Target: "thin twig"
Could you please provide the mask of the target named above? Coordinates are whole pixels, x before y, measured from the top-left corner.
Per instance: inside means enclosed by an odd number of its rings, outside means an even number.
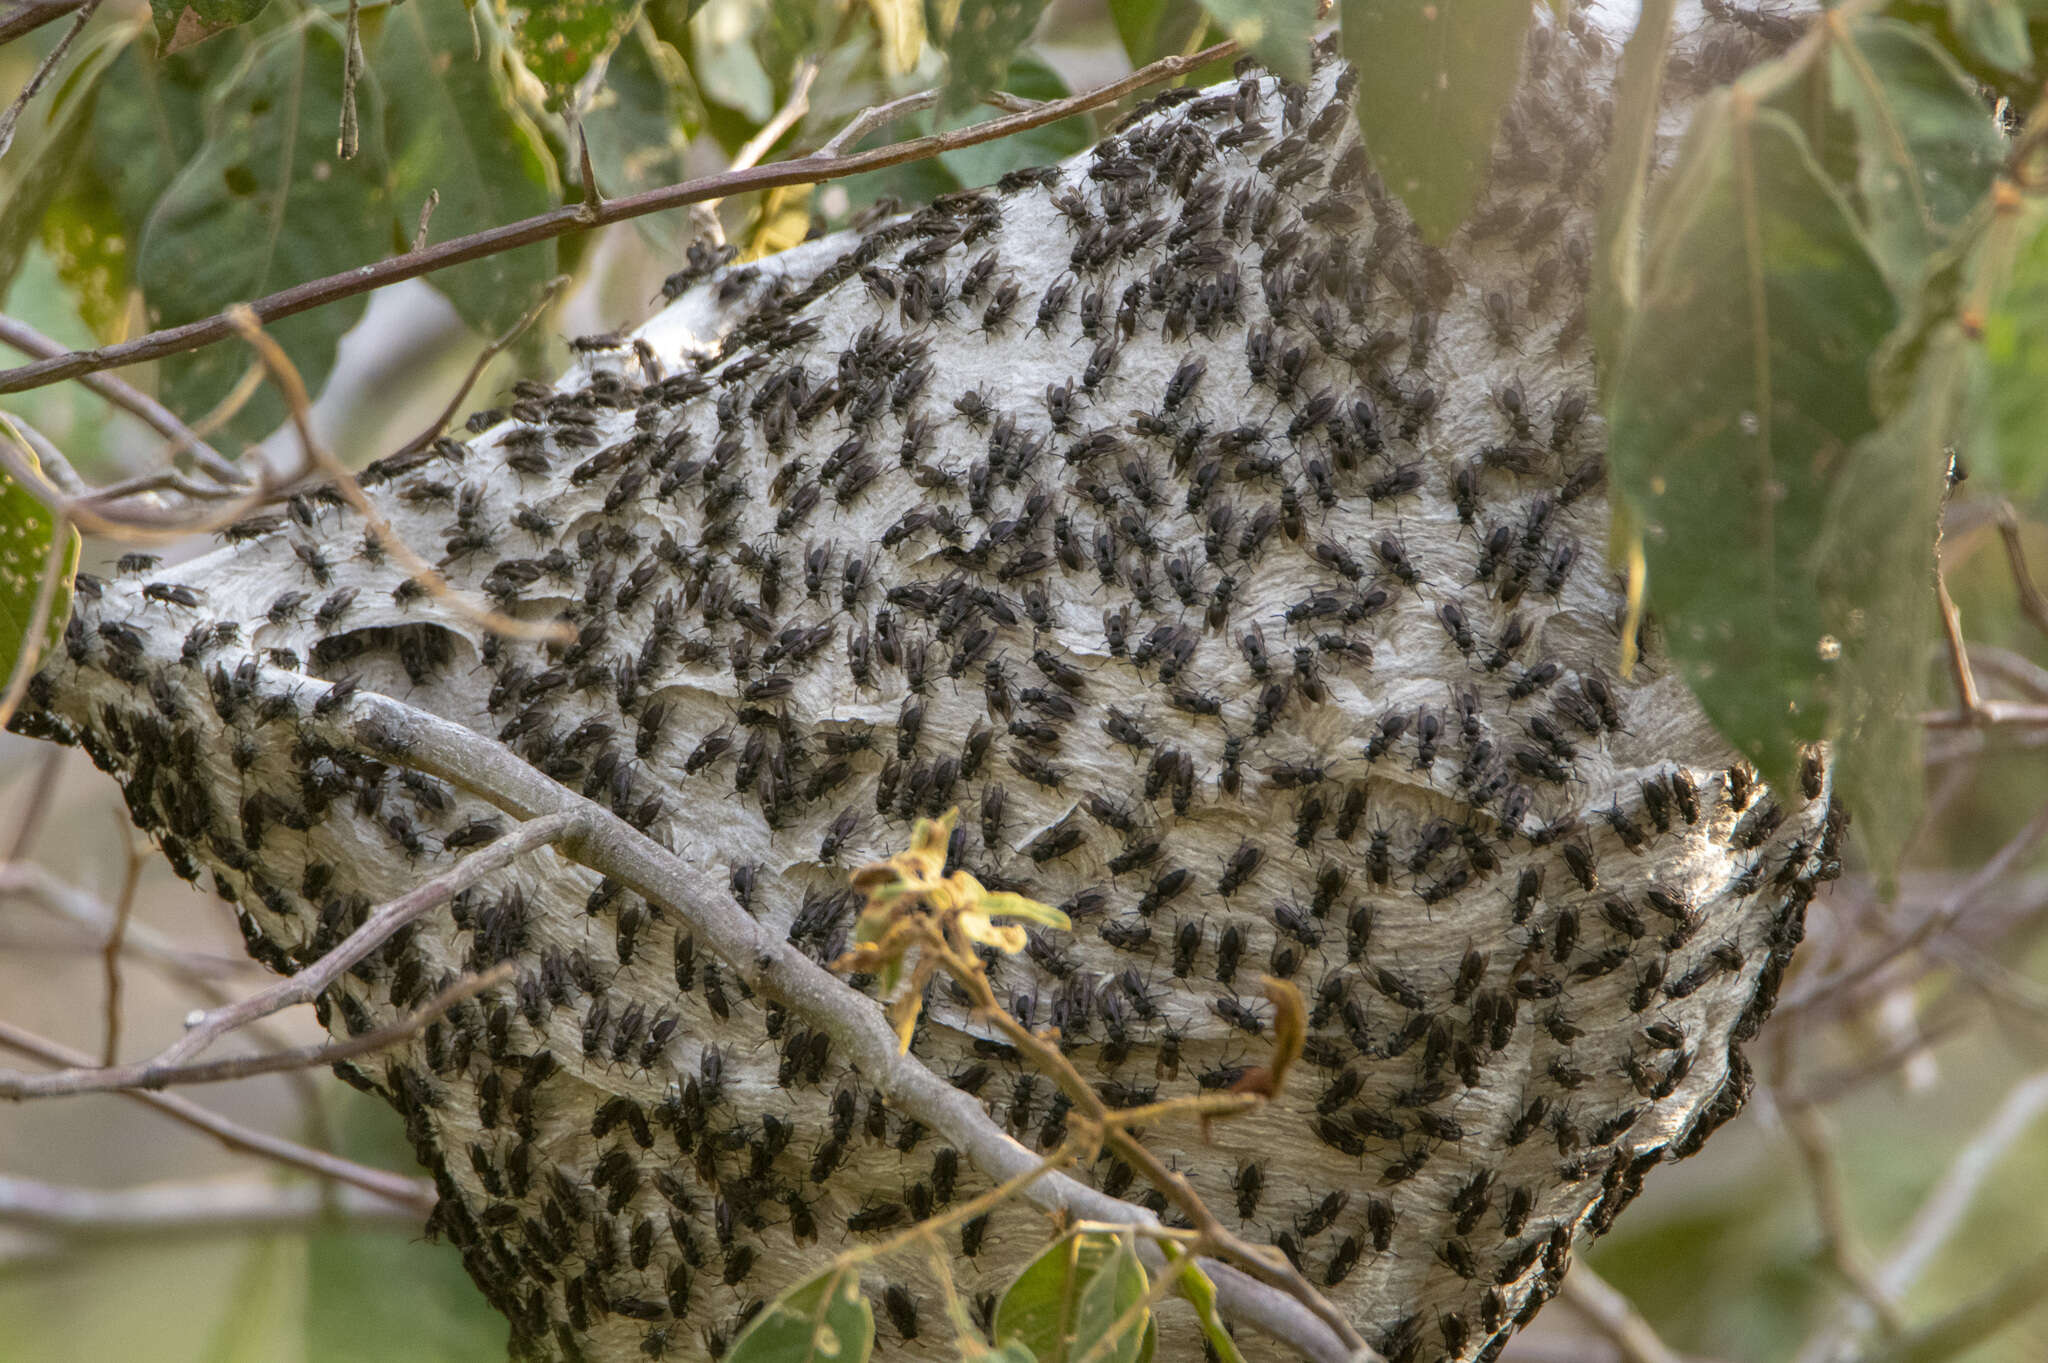
[[[2012,1086],[1997,1109],[1955,1156],[1895,1241],[1895,1249],[1877,1271],[1876,1284],[1895,1301],[1907,1295],[1961,1227],[1982,1188],[2013,1147],[2048,1110],[2048,1070],[2040,1071]],[[1841,1356],[1873,1324],[1873,1316],[1863,1302],[1844,1300],[1800,1350],[1797,1357],[1807,1363],[1823,1363]]]
[[[833,157],[845,154],[846,150],[879,129],[909,114],[934,106],[940,93],[935,87],[905,95],[860,111],[810,156],[817,157]],[[982,97],[982,103],[1009,112],[1025,112],[1038,107],[1043,103],[999,91],[991,91]]]
[[[1806,981],[1775,1010],[1781,1018],[1823,1005],[1838,1007],[1855,987],[1862,985],[1895,960],[1945,930],[2048,836],[2048,804],[2044,804],[2032,819],[1910,931],[1864,961],[1822,979]]]
[[[1573,1262],[1560,1287],[1559,1298],[1592,1326],[1595,1332],[1612,1343],[1625,1363],[1679,1363],[1679,1357],[1663,1341],[1627,1297],[1581,1262]]]
[[[106,374],[81,375],[81,384],[111,404],[131,414],[158,433],[174,442],[166,457],[173,459],[189,450],[195,464],[221,483],[239,488],[250,483],[247,474],[213,448],[173,412],[117,376]],[[38,359],[66,354],[64,345],[16,318],[0,315],[0,341]]]
[[[255,350],[285,398],[308,463],[326,475],[347,502],[361,515],[375,538],[435,600],[442,601],[487,630],[508,637],[559,643],[574,642],[576,631],[563,620],[525,621],[481,605],[449,585],[444,576],[413,550],[361,488],[351,471],[319,439],[311,424],[311,399],[295,366],[275,340],[266,334],[252,309],[237,304],[227,310],[236,327]]]
[[[121,1027],[122,978],[121,965],[125,936],[133,911],[134,903],[144,862],[124,821],[116,827],[116,836],[126,855],[122,889],[115,903],[115,914],[101,951],[104,986],[104,1038],[101,1065],[112,1066],[117,1058]]]
[[[777,141],[809,111],[808,95],[820,69],[818,58],[808,57],[799,65],[788,97],[755,134],[737,150],[727,167],[727,174],[746,170],[758,164]],[[717,213],[723,198],[710,198],[693,205],[690,217],[700,231],[719,247],[725,244],[723,227]]]
[[[353,1229],[383,1229],[417,1234],[421,1219],[412,1207],[354,1187],[331,1189],[313,1183],[281,1184],[269,1176],[183,1180],[115,1190],[71,1186],[0,1174],[0,1225],[54,1233],[61,1244],[122,1238],[153,1238],[199,1234],[234,1234],[322,1227],[337,1222]],[[27,1257],[0,1252],[0,1268]]]
[[[39,865],[23,862],[0,864],[0,900],[19,897],[76,926],[91,943],[103,942],[111,927],[115,911],[101,900],[61,880]],[[132,923],[123,937],[123,950],[161,967],[188,982],[209,984],[217,979],[259,974],[263,968],[248,958],[223,956],[186,950],[142,923]]]
[[[436,1200],[431,1184],[367,1166],[235,1123],[179,1095],[129,1089],[120,1091],[118,1096],[150,1106],[171,1118],[209,1134],[230,1150],[257,1155],[322,1177],[364,1189],[414,1209],[424,1217]],[[91,1057],[0,1020],[0,1045],[57,1065],[74,1068],[91,1066]]]
[[[28,104],[47,82],[75,40],[91,20],[102,0],[85,0],[71,27],[39,65],[13,102],[0,116],[0,157],[4,157],[12,144],[18,119]]]
[[[223,1036],[254,1021],[317,999],[334,981],[407,924],[534,849],[568,837],[581,826],[576,816],[567,813],[536,818],[463,858],[452,869],[375,909],[355,931],[309,966],[246,998],[209,1010],[193,1021],[183,1036],[147,1061],[115,1068],[91,1066],[34,1075],[0,1073],[0,1098],[41,1098],[132,1087],[155,1088],[159,1077],[190,1061]]]
[[[43,26],[78,10],[87,0],[20,0],[17,4],[0,14],[0,47],[8,44]]]
[[[1778,1105],[1786,1128],[1805,1167],[1814,1199],[1824,1247],[1833,1266],[1888,1334],[1896,1334],[1902,1326],[1897,1306],[1873,1273],[1847,1205],[1839,1166],[1834,1156],[1832,1139],[1818,1110],[1806,1105],[1781,1100]]]
[[[169,1087],[230,1081],[270,1074],[318,1068],[380,1052],[411,1038],[458,1004],[513,978],[516,972],[512,962],[502,962],[480,975],[462,977],[413,1012],[397,1021],[347,1039],[189,1064],[150,1063],[138,1076],[136,1066],[110,1067],[100,1070],[101,1082],[73,1086],[72,1093],[124,1091],[130,1089],[159,1090]]]
[[[1904,1333],[1888,1346],[1865,1356],[1866,1363],[1938,1363],[1958,1357],[2048,1303],[2048,1253],[2026,1263],[1995,1286],[1947,1314]]]
[[[592,213],[581,204],[562,206],[527,219],[454,238],[440,244],[281,290],[245,305],[265,324],[329,303],[459,264],[594,227],[748,191],[843,178],[1007,137],[1115,102],[1128,94],[1238,53],[1238,44],[1226,41],[1190,55],[1166,57],[1095,89],[962,129],[905,140],[866,152],[830,157],[811,156],[693,179],[607,201]],[[0,372],[0,393],[21,391],[109,369],[197,349],[237,334],[228,311],[179,326],[160,330],[115,345],[71,353]]]
[[[60,518],[69,521],[84,534],[104,535],[132,543],[164,543],[220,529],[245,515],[268,498],[268,490],[259,486],[212,507],[169,510],[133,503],[111,511],[94,501],[95,490],[85,487],[59,452],[16,415],[0,413],[0,432],[12,428],[19,440],[0,439],[0,468]],[[21,449],[36,455],[35,462],[21,457]]]
[[[395,458],[427,447],[446,430],[489,363],[518,339],[553,302],[570,279],[569,275],[558,275],[542,287],[541,297],[507,330],[486,344],[480,352],[457,390],[436,420],[427,428],[395,452]]]
[[[1947,589],[1945,576],[1938,568],[1935,576],[1939,604],[1950,665],[1957,690],[1958,720],[1965,723],[1981,723],[1984,709],[1970,665],[1967,645],[1963,637],[1959,611]]]
[[[30,850],[53,801],[55,789],[65,764],[65,751],[53,746],[43,757],[28,791],[13,841],[4,858],[0,858],[0,876],[5,874],[8,864],[22,861]]]
[[[2021,524],[2016,511],[2009,502],[2001,501],[1996,512],[1996,522],[2022,611],[2037,630],[2048,635],[2048,599],[2044,599],[2032,579],[2021,534]]]

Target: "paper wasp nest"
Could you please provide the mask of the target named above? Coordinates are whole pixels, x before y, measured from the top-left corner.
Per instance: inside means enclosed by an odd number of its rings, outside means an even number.
[[[996,990],[1121,1104],[1225,1084],[1268,1047],[1261,972],[1295,980],[1314,1009],[1306,1064],[1282,1100],[1200,1144],[1189,1123],[1150,1134],[1232,1225],[1282,1246],[1393,1361],[1488,1358],[1550,1293],[1574,1243],[1605,1228],[1659,1160],[1687,1153],[1741,1105],[1750,1079],[1738,1051],[1766,1012],[1835,838],[1817,760],[1804,791],[1763,790],[1654,652],[1624,681],[1584,302],[1605,67],[1547,29],[1503,133],[1494,189],[1447,249],[1427,249],[1368,170],[1334,61],[1304,90],[1248,69],[1236,83],[1161,97],[1088,154],[748,268],[687,271],[667,312],[560,383],[364,479],[401,534],[461,586],[524,618],[569,620],[573,647],[505,641],[414,586],[334,496],[238,526],[211,555],[87,590],[20,726],[88,748],[180,871],[234,902],[253,954],[288,971],[505,822],[447,786],[302,736],[300,719],[343,679],[472,726],[728,881],[739,903],[822,961],[842,950],[856,903],[845,870],[904,846],[911,818],[961,807],[954,859],[986,881],[1064,906],[1076,926],[992,967]],[[507,1317],[518,1357],[618,1359],[715,1355],[754,1305],[858,1239],[899,1227],[986,1186],[958,1153],[878,1102],[817,1031],[748,995],[675,918],[543,851],[423,921],[343,979],[321,1010],[337,1035],[391,1021],[464,971],[515,960],[518,984],[465,1006],[355,1076],[398,1106],[443,1195],[434,1221]],[[1066,1104],[940,993],[913,1048],[1028,1146],[1056,1145]],[[1016,1205],[954,1231],[959,1288],[982,1309],[1046,1236],[1040,1217]],[[884,1333],[947,1344],[935,1285],[906,1263],[874,1279]],[[1164,1206],[1111,1159],[1097,1184]],[[198,607],[146,599],[152,579],[190,587]]]

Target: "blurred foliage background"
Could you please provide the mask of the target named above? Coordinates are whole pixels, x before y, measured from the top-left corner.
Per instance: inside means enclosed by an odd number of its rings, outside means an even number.
[[[533,214],[578,196],[582,144],[602,192],[615,196],[726,167],[803,88],[803,110],[761,159],[817,147],[860,108],[937,84],[940,104],[874,135],[870,144],[979,118],[978,88],[1050,99],[1269,17],[1258,3],[1072,0],[981,5],[975,27],[935,0],[650,0],[645,4],[116,0],[103,5],[0,164],[0,308],[69,347],[110,342],[407,248]],[[1815,905],[1803,964],[1756,1051],[1763,1084],[1749,1113],[1690,1162],[1664,1170],[1589,1263],[1633,1299],[1671,1347],[1702,1360],[1785,1360],[1845,1296],[1842,1257],[1878,1260],[2012,1087],[2048,1065],[2048,873],[2028,829],[2048,801],[2047,730],[1935,732],[1924,760],[1925,809],[1908,836],[1896,900],[1859,867]],[[469,1287],[453,1252],[410,1231],[313,1224],[262,1234],[50,1236],[0,1224],[0,1363],[87,1360],[463,1363],[503,1357],[504,1325]],[[484,370],[471,402],[503,402],[516,378],[553,374],[571,358],[567,338],[640,321],[693,240],[714,229],[745,256],[777,251],[893,199],[915,202],[1087,147],[1114,111],[853,180],[732,199],[710,218],[682,209],[493,257],[292,319],[274,328],[318,392],[317,425],[356,464],[400,445],[448,402],[478,351],[566,273],[573,281],[538,324]],[[2048,463],[2030,446],[2004,449],[1988,494],[1965,484],[1948,510],[1943,566],[1990,697],[2048,701],[2048,618],[2029,618],[2008,549],[2048,562],[2037,515]],[[251,1175],[251,1163],[124,1101],[95,1098],[0,1109],[0,1170],[57,1184],[110,1187]],[[113,789],[79,759],[0,735],[0,844],[32,825],[32,859],[109,902],[121,895],[132,835]],[[2048,1123],[2032,1124],[1997,1154],[1983,1192],[1901,1306],[1909,1321],[1943,1313],[2048,1248]],[[93,936],[0,895],[0,993],[11,1021],[90,1050],[98,1048],[101,963]],[[411,1173],[395,1116],[323,1075],[238,1082],[197,1095],[238,1119]],[[161,442],[78,386],[58,384],[9,399],[97,484],[152,468]],[[226,985],[254,980],[227,911],[146,855],[135,862],[134,918]],[[1844,999],[1804,996],[1807,984],[1967,892],[1949,943]],[[190,419],[221,404],[244,376],[246,354],[223,345],[125,373]],[[172,1034],[195,997],[174,981],[131,967],[123,1033],[150,1042]],[[1560,1305],[1509,1350],[1509,1359],[1600,1359],[1612,1350]],[[261,389],[229,419],[221,442],[256,442],[281,478],[297,471],[276,398]],[[1981,1363],[2048,1358],[2047,1318],[1950,1357]],[[0,92],[18,89],[62,36],[57,23],[0,50]],[[1838,1181],[1844,1218],[1830,1228],[1816,1215],[1816,1172]],[[1951,4],[1941,22],[1997,26],[2005,6]],[[1785,1098],[1826,1127],[1826,1145],[1785,1122]],[[1971,879],[2002,848],[2014,854],[1995,881]],[[1301,26],[1255,30],[1297,50]]]

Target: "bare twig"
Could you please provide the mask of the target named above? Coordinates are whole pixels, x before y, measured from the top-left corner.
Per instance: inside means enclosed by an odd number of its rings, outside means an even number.
[[[102,0],[85,0],[70,28],[40,64],[9,107],[0,116],[0,158],[4,156],[12,144],[18,119],[29,103],[47,82],[78,36],[91,20]]]
[[[1679,1363],[1679,1357],[1663,1341],[1627,1297],[1581,1262],[1574,1262],[1567,1273],[1559,1292],[1560,1300],[1581,1316],[1601,1336],[1613,1344],[1624,1363]]]
[[[1996,522],[2022,611],[2037,630],[2048,635],[2048,604],[2033,581],[2025,553],[2019,517],[2010,503],[2001,501],[1996,511]]]
[[[955,131],[910,139],[866,152],[830,157],[814,156],[712,175],[605,201],[594,213],[581,204],[563,206],[521,221],[454,238],[440,244],[278,291],[245,305],[265,324],[326,304],[455,265],[590,228],[748,191],[838,179],[1004,138],[1115,102],[1125,95],[1237,54],[1238,44],[1226,41],[1190,55],[1163,58],[1101,87]],[[231,315],[225,312],[118,344],[66,354],[0,372],[0,393],[21,391],[109,369],[197,349],[237,334]]]
[[[227,310],[235,326],[258,353],[266,369],[283,394],[309,464],[327,476],[346,501],[361,515],[378,542],[405,566],[410,575],[435,599],[446,603],[486,629],[508,637],[564,643],[574,642],[575,630],[565,622],[554,620],[535,622],[518,619],[478,603],[449,585],[443,575],[409,546],[364,492],[352,473],[321,441],[311,426],[311,399],[295,366],[275,340],[266,334],[252,309],[238,304]]]
[[[837,157],[874,132],[909,114],[935,106],[940,92],[933,88],[905,95],[860,111],[814,152],[808,154],[813,157]],[[983,96],[983,103],[1010,112],[1024,112],[1038,107],[1042,103],[995,90]]]
[[[111,510],[96,501],[97,490],[85,487],[61,455],[17,416],[0,413],[0,432],[12,426],[21,443],[0,438],[0,471],[4,471],[58,516],[86,534],[101,534],[135,543],[161,543],[215,530],[235,521],[266,499],[269,493],[259,486],[212,507],[168,510],[144,505],[125,505]],[[22,457],[21,448],[34,453],[41,467]]]
[[[62,773],[65,755],[63,749],[52,747],[43,757],[27,795],[13,841],[0,865],[0,875],[4,875],[8,864],[21,861],[31,848],[51,803],[57,783]]]
[[[166,457],[173,458],[189,450],[196,465],[221,483],[239,488],[250,482],[246,473],[220,454],[172,411],[117,376],[106,374],[81,375],[80,383],[109,403],[133,415],[156,432],[174,442]],[[0,341],[38,359],[66,354],[64,345],[16,318],[0,315]],[[109,489],[100,495],[114,495]]]
[[[181,1038],[147,1061],[120,1067],[87,1066],[36,1075],[0,1074],[0,1098],[39,1098],[134,1087],[153,1088],[221,1037],[253,1021],[314,1000],[338,978],[405,925],[533,849],[568,837],[582,825],[574,815],[563,814],[537,818],[465,857],[450,870],[376,909],[358,929],[311,965],[257,993],[199,1015]]]
[[[43,867],[23,862],[0,864],[0,899],[23,898],[77,927],[93,943],[104,941],[111,929],[115,911],[99,899],[58,879]],[[262,967],[245,957],[219,956],[188,950],[165,938],[143,923],[131,923],[123,938],[123,951],[159,966],[189,982],[209,984],[215,980],[259,973]]]
[[[433,423],[396,452],[399,456],[425,448],[446,430],[489,363],[518,339],[557,298],[571,277],[559,274],[543,286],[540,298],[508,329],[485,345],[479,353],[458,389]]]
[[[382,1051],[411,1038],[456,1005],[512,978],[516,971],[511,963],[503,962],[480,975],[463,977],[433,997],[427,1004],[395,1022],[343,1040],[189,1064],[150,1062],[145,1065],[107,1066],[94,1071],[61,1070],[40,1078],[61,1078],[68,1093],[119,1092],[134,1089],[154,1091],[173,1086],[215,1083],[326,1066]],[[0,1097],[29,1097],[38,1095],[9,1093],[9,1077],[0,1071]]]
[[[2035,816],[1940,904],[1935,911],[1925,916],[1908,932],[1867,959],[1824,978],[1806,981],[1776,1009],[1781,1018],[1819,1006],[1839,1007],[1855,988],[1866,983],[1891,963],[1952,925],[1965,911],[2048,836],[2048,805],[2044,805]]]
[[[2048,1071],[2040,1071],[2010,1088],[2000,1105],[1951,1162],[1898,1237],[1893,1252],[1877,1271],[1876,1284],[1894,1300],[1908,1294],[1961,1226],[1981,1189],[2015,1144],[2048,1110]],[[1798,1358],[1809,1363],[1823,1363],[1843,1356],[1875,1320],[1862,1301],[1842,1301],[1799,1351]],[[1894,1345],[1900,1350],[1929,1327],[1921,1327]]]
[[[1888,1346],[1865,1356],[1868,1363],[1938,1363],[1964,1355],[1974,1347],[2048,1303],[2048,1253],[2020,1267],[1995,1286],[1951,1312],[1901,1335]]]
[[[20,0],[0,15],[0,47],[10,43],[34,30],[74,12],[83,6],[86,0]]]
[[[1967,645],[1963,637],[1959,611],[1947,589],[1945,575],[1937,569],[1936,576],[1937,593],[1950,665],[1957,692],[1958,721],[1969,723],[1982,722],[1984,709],[1970,665]]]
[[[753,136],[740,147],[728,164],[727,173],[742,171],[757,165],[778,140],[809,111],[808,95],[820,68],[818,60],[811,56],[798,66],[789,96]],[[720,247],[725,244],[724,230],[717,213],[722,198],[710,198],[693,205],[690,216],[698,231]]]
[[[207,1133],[230,1150],[252,1154],[329,1179],[370,1191],[426,1215],[436,1200],[431,1184],[374,1168],[233,1122],[179,1095],[122,1089],[118,1096],[150,1106],[173,1119]],[[63,1067],[90,1067],[91,1057],[0,1020],[0,1045]]]
[[[1873,1273],[1849,1212],[1831,1137],[1819,1112],[1807,1105],[1782,1101],[1778,1104],[1787,1130],[1803,1162],[1814,1197],[1823,1243],[1832,1265],[1887,1333],[1896,1334],[1902,1325],[1896,1304]]]
[[[121,1000],[122,990],[121,961],[124,943],[144,862],[124,822],[117,825],[116,836],[126,855],[123,883],[115,904],[115,915],[101,952],[104,983],[104,1038],[101,1065],[111,1066],[117,1058],[121,1027]]]
[[[77,1187],[0,1174],[0,1225],[49,1232],[61,1237],[57,1243],[200,1234],[235,1234],[321,1227],[338,1222],[352,1229],[381,1229],[418,1233],[421,1218],[414,1207],[353,1187],[330,1189],[312,1183],[282,1184],[267,1176],[175,1181],[116,1190]],[[0,1251],[0,1269],[27,1256]]]

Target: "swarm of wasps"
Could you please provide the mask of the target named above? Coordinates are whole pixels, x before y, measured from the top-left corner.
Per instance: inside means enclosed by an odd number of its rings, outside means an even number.
[[[1090,152],[745,267],[699,250],[668,290],[725,318],[712,349],[684,351],[664,324],[595,339],[560,386],[523,384],[459,438],[371,465],[363,481],[383,514],[457,586],[522,619],[566,621],[574,642],[508,640],[413,583],[331,490],[230,528],[213,556],[81,580],[77,611],[18,724],[89,750],[179,871],[232,901],[253,955],[284,972],[317,958],[382,902],[504,830],[505,816],[441,781],[331,745],[315,722],[367,689],[452,717],[722,877],[734,902],[823,963],[844,955],[864,899],[845,874],[955,805],[943,863],[990,890],[1056,904],[1073,930],[1034,927],[987,971],[1007,1009],[1059,1042],[1116,1106],[1237,1084],[1272,1044],[1261,975],[1294,981],[1310,1010],[1300,1066],[1282,1097],[1203,1143],[1189,1130],[1154,1139],[1219,1212],[1285,1253],[1395,1362],[1488,1357],[1551,1295],[1576,1243],[1607,1228],[1658,1161],[1690,1152],[1746,1095],[1741,1047],[1768,1009],[1816,884],[1834,873],[1840,829],[1817,755],[1796,790],[1770,790],[1714,736],[1648,637],[1634,677],[1615,674],[1622,605],[1603,563],[1604,471],[1585,332],[1589,199],[1605,131],[1582,113],[1607,58],[1596,34],[1539,27],[1481,207],[1446,248],[1425,245],[1371,170],[1348,113],[1354,75],[1323,51],[1307,87],[1244,66],[1231,83],[1154,97]],[[413,1042],[341,1070],[398,1106],[442,1196],[433,1222],[511,1323],[516,1354],[553,1360],[716,1357],[766,1298],[856,1239],[910,1224],[986,1186],[964,1154],[880,1100],[816,1025],[753,993],[672,911],[544,854],[489,878],[366,959],[320,1001],[330,1029],[357,1034],[418,1006],[464,972],[512,960],[517,981],[459,1006]],[[909,1046],[1027,1145],[1059,1143],[1068,1103],[937,982],[909,1031]],[[1033,1213],[1006,1206],[959,1227],[956,1279],[980,1315],[1043,1236]],[[950,1347],[928,1284],[880,1276],[888,1330],[915,1350]],[[1163,1212],[1163,1197],[1105,1158],[1098,1183]]]

